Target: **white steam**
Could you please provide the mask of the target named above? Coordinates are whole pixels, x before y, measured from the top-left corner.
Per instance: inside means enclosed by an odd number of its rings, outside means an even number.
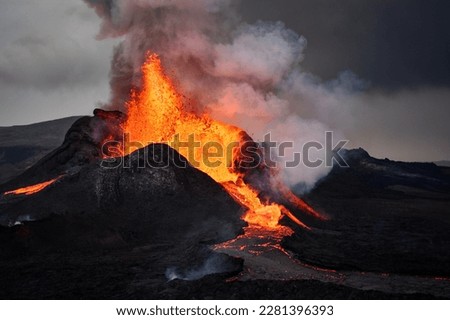
[[[186,270],[176,267],[170,267],[166,269],[165,276],[168,281],[172,281],[177,279],[189,281],[192,281],[200,279],[208,275],[224,273],[229,271],[228,264],[224,262],[223,258],[219,255],[212,255],[204,261],[202,265],[196,268]]]
[[[280,22],[275,23],[261,22],[251,25],[242,22],[235,10],[235,0],[180,0],[176,1],[138,0],[85,0],[103,19],[99,38],[123,36],[123,42],[116,50],[112,64],[111,77],[112,94],[109,108],[121,109],[128,96],[130,87],[139,86],[140,68],[148,50],[160,55],[167,72],[172,76],[183,94],[190,99],[197,109],[208,109],[216,119],[241,127],[257,141],[261,141],[268,132],[276,142],[292,141],[295,149],[286,149],[284,160],[292,160],[295,152],[300,152],[305,142],[316,141],[324,145],[325,131],[336,130],[334,123],[343,113],[340,108],[341,96],[349,94],[357,81],[347,74],[332,83],[322,84],[300,70],[300,65],[306,45],[306,39],[289,30]],[[323,166],[311,169],[301,164],[293,168],[283,170],[286,182],[293,186],[300,183],[309,187],[331,170]],[[324,150],[310,154],[310,160],[325,159]],[[335,138],[341,138],[338,132]]]

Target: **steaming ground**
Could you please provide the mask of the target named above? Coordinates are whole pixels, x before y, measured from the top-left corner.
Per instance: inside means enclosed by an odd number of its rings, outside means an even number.
[[[441,278],[383,273],[351,271],[343,270],[338,271],[307,264],[295,258],[293,254],[282,247],[279,235],[270,231],[262,232],[258,230],[254,236],[249,230],[248,236],[240,236],[236,239],[215,246],[215,251],[244,259],[244,270],[235,279],[240,281],[263,280],[293,281],[298,280],[313,280],[345,286],[360,290],[373,290],[383,292],[388,294],[419,293],[445,297],[450,297],[450,278]]]

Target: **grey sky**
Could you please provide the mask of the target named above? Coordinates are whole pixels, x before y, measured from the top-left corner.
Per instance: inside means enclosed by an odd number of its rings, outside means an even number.
[[[95,40],[99,23],[97,15],[81,1],[70,1],[44,0],[40,1],[26,0],[11,1],[0,0],[0,125],[25,124],[71,115],[90,114],[95,102],[106,99],[109,92],[108,84],[109,58],[112,54],[112,42]]]
[[[450,2],[443,0],[284,0],[277,1],[268,0],[242,0],[243,13],[248,21],[262,20],[281,20],[290,28],[303,35],[308,39],[308,50],[302,67],[325,79],[331,79],[344,69],[350,69],[360,77],[369,80],[373,86],[394,89],[426,85],[450,86],[450,6]]]
[[[446,1],[430,0],[373,0],[369,1],[351,0],[242,0],[241,11],[246,20],[282,20],[290,28],[306,37],[308,44],[302,64],[304,70],[326,80],[334,79],[341,71],[350,70],[372,85],[365,92],[340,101],[346,117],[335,117],[331,126],[342,131],[351,141],[351,146],[363,146],[376,156],[404,160],[430,160],[450,159],[450,128],[447,124],[450,119],[450,31],[449,6]],[[0,126],[31,123],[73,115],[90,114],[95,104],[100,101],[106,101],[109,95],[108,75],[114,40],[95,41],[101,20],[83,1],[33,0],[0,1]],[[306,111],[305,116],[315,117],[314,110]]]

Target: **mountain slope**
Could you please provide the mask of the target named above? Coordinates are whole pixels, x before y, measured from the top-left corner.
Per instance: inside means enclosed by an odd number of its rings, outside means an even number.
[[[350,167],[344,168],[335,166],[329,175],[317,184],[306,199],[317,209],[331,218],[327,221],[323,222],[310,232],[299,232],[285,242],[285,246],[296,253],[297,257],[304,262],[335,269],[398,273],[433,276],[450,275],[450,233],[450,173],[448,169],[431,163],[409,163],[392,161],[387,159],[375,159],[362,149],[346,151],[344,156]]]
[[[16,176],[32,165],[45,155],[53,150],[61,144],[67,131],[70,127],[79,117],[69,117],[61,119],[28,125],[5,127],[0,127],[0,184]]]

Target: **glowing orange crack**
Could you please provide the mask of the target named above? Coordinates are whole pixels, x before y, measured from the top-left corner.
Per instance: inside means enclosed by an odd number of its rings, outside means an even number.
[[[43,190],[57,181],[61,177],[56,178],[48,181],[33,185],[25,187],[10,191],[5,192],[4,195],[29,195],[37,193]]]

